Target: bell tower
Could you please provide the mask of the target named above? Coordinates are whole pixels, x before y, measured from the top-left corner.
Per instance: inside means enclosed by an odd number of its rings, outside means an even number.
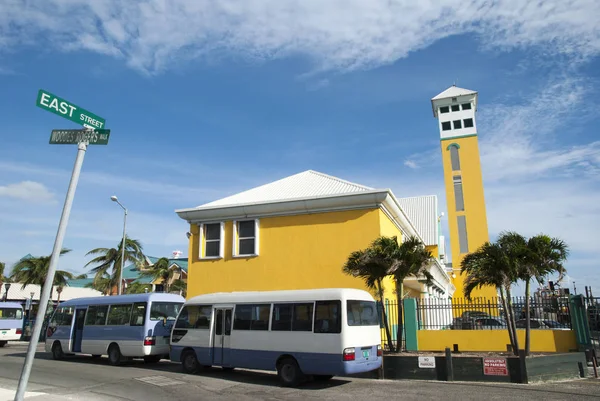
[[[460,88],[454,85],[431,99],[434,117],[438,119],[438,125],[440,134],[448,219],[452,265],[451,279],[456,288],[454,297],[462,299],[465,277],[460,268],[461,262],[465,255],[475,250],[489,239],[482,175],[477,133],[476,116],[478,96],[476,91]],[[470,297],[497,297],[496,290],[493,286],[474,290]]]

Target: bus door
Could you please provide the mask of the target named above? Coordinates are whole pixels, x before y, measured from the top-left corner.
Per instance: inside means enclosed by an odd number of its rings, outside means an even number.
[[[232,308],[219,308],[215,310],[215,323],[213,326],[214,335],[213,336],[213,365],[228,366],[230,363],[230,340],[232,321]]]
[[[82,341],[84,324],[87,308],[76,308],[75,313],[75,319],[73,332],[72,345],[72,352],[81,352]]]

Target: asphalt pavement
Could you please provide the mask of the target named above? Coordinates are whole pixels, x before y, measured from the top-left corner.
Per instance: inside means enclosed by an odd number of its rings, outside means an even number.
[[[521,385],[454,382],[405,381],[335,378],[325,383],[311,382],[294,389],[281,387],[274,373],[239,370],[228,372],[215,368],[205,373],[194,375],[181,373],[180,365],[166,361],[155,364],[146,364],[142,361],[135,360],[120,367],[109,366],[106,358],[95,359],[85,356],[75,356],[62,361],[55,361],[39,346],[27,391],[26,399],[43,401],[62,400],[84,400],[89,401],[122,400],[150,401],[159,400],[234,400],[238,401],[261,400],[350,400],[354,401],[372,399],[430,400],[442,398],[446,400],[530,400],[534,399],[555,400],[585,400],[600,399],[600,379],[585,379],[551,384]],[[0,349],[0,401],[13,400],[27,347],[27,343],[12,343]]]

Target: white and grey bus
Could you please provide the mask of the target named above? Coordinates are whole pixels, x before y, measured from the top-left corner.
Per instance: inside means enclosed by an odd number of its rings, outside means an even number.
[[[202,367],[219,366],[225,369],[241,368],[265,370],[276,370],[280,379],[285,386],[296,386],[312,375],[316,380],[326,380],[332,377],[370,371],[380,368],[382,361],[381,336],[377,307],[374,299],[368,292],[356,289],[328,289],[219,293],[196,296],[188,300],[181,309],[171,335],[171,361],[181,362],[184,372],[195,373]]]

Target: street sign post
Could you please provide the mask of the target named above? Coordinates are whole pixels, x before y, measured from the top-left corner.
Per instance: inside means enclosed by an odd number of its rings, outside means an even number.
[[[77,185],[88,144],[107,145],[110,131],[103,128],[106,120],[67,101],[45,91],[39,89],[36,105],[39,107],[86,127],[82,130],[53,130],[50,139],[50,144],[78,144],[78,149],[59,224],[50,261],[48,270],[41,295],[38,311],[18,385],[14,400],[23,401],[30,375],[47,308],[50,298],[50,293],[53,287],[55,274]]]
[[[38,93],[36,104],[39,107],[81,125],[84,125],[96,129],[103,129],[105,125],[105,119],[94,114],[66,100],[41,89],[40,89]]]
[[[106,129],[92,130],[94,131],[83,129],[58,129],[56,130],[52,130],[49,144],[77,144],[81,142],[86,142],[90,145],[107,145],[110,134],[110,130]]]

